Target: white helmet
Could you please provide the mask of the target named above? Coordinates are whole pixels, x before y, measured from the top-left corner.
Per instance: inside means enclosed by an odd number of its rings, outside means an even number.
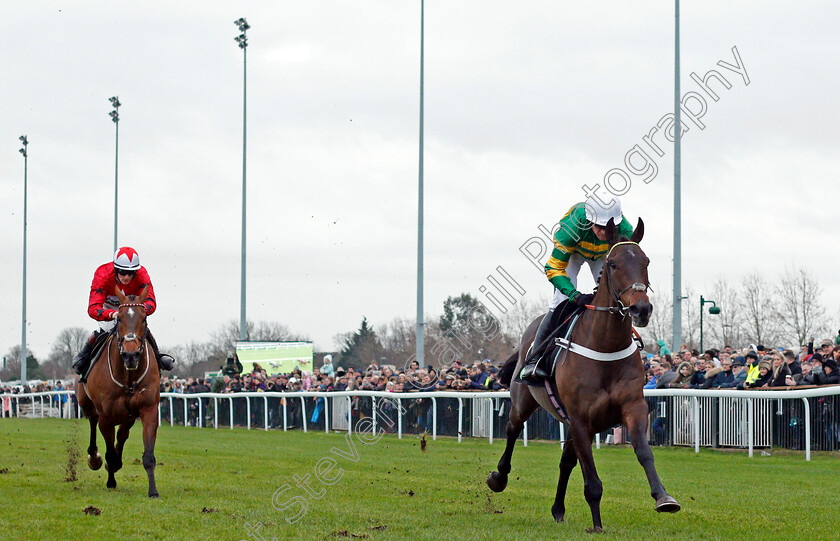
[[[602,188],[588,197],[585,203],[585,212],[587,220],[594,224],[601,226],[607,225],[611,219],[617,227],[622,222],[622,211],[620,199],[606,190]]]
[[[139,255],[132,247],[122,247],[115,252],[114,257],[114,267],[119,270],[128,271],[136,271],[141,267]]]

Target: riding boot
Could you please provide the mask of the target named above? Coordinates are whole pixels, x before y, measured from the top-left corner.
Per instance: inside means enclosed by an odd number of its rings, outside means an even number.
[[[550,333],[551,327],[551,323],[554,310],[549,310],[541,322],[537,330],[529,358],[526,361],[520,373],[520,379],[532,381],[538,381],[542,378],[551,376],[539,361],[542,358],[545,348],[538,348]]]
[[[89,366],[90,356],[92,348],[97,336],[98,332],[93,332],[81,350],[74,358],[72,365],[72,367],[75,373],[81,376],[80,381],[82,383],[86,382],[86,373]]]
[[[161,370],[171,371],[174,367],[174,363],[175,359],[171,356],[167,354],[162,354],[159,350],[155,339],[147,327],[146,333],[146,337],[153,350],[160,369]]]

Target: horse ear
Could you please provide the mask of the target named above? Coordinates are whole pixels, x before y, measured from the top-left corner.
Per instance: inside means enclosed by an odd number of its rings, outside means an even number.
[[[142,304],[144,303],[147,297],[149,289],[149,285],[147,284],[142,291],[138,302]]]
[[[631,242],[640,243],[644,235],[644,223],[640,216],[638,220],[637,225],[630,239]]]
[[[123,294],[119,287],[115,285],[115,293],[118,299],[120,304],[124,304],[126,300],[126,298]]]
[[[605,239],[610,245],[614,244],[617,240],[617,229],[615,224],[613,220],[609,220],[605,227],[605,231],[606,235]]]

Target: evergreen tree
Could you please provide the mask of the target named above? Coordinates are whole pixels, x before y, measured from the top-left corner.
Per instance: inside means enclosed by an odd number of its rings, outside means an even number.
[[[351,366],[363,369],[372,361],[378,361],[384,351],[384,349],[374,329],[367,321],[366,317],[363,317],[360,328],[345,339],[340,354],[340,362],[345,369]]]

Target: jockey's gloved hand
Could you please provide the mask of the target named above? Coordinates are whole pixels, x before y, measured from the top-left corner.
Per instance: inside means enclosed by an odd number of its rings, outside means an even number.
[[[580,294],[575,297],[572,301],[576,306],[581,307],[591,304],[596,294],[589,293],[591,294]]]

